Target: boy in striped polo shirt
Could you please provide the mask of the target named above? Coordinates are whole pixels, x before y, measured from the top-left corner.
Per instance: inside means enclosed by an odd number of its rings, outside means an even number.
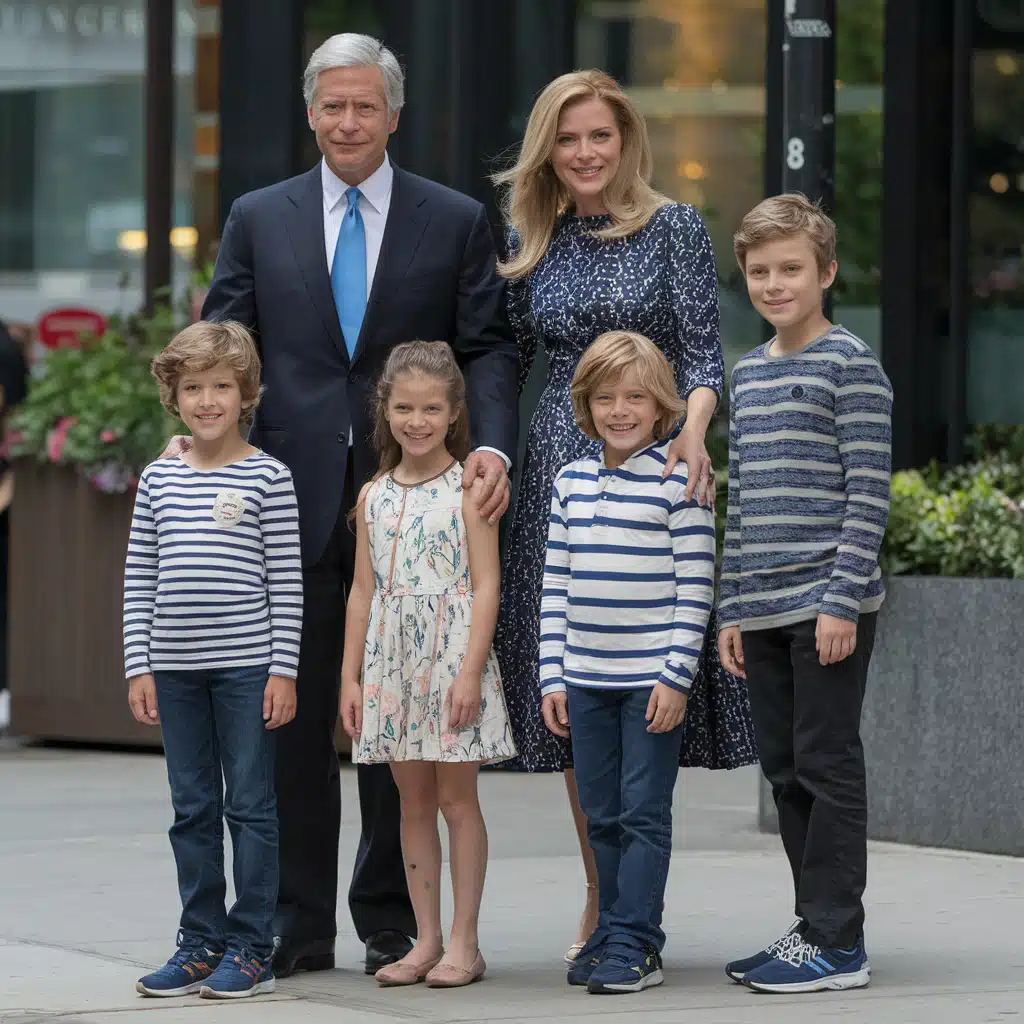
[[[724,668],[747,679],[761,766],[773,789],[782,838],[794,878],[797,921],[785,935],[758,954],[726,965],[729,976],[760,992],[797,992],[863,987],[871,980],[863,936],[867,809],[864,759],[859,726],[877,613],[885,596],[878,561],[889,507],[892,387],[866,343],[824,317],[821,300],[836,276],[835,224],[803,195],[787,194],[767,199],[746,215],[733,241],[752,303],[778,333],[738,361],[731,379],[728,509],[719,609],[719,648]]]
[[[139,481],[126,561],[124,591],[124,642],[130,706],[138,722],[161,726],[175,821],[170,831],[182,905],[176,952],[165,966],[139,979],[136,990],[147,996],[179,996],[196,992],[208,998],[242,998],[274,990],[272,921],[278,890],[278,827],[274,780],[274,731],[294,718],[302,610],[302,582],[296,497],[289,469],[246,442],[239,427],[249,422],[260,395],[260,359],[251,337],[241,324],[197,322],[184,330],[152,361],[163,404],[189,427],[192,443],[182,455],[150,463]],[[224,911],[223,818],[229,823],[234,854],[235,905]]]
[[[582,431],[604,445],[603,455],[570,463],[557,476],[554,488],[541,607],[540,678],[544,722],[556,735],[571,736],[577,786],[598,871],[599,925],[570,968],[567,981],[596,993],[633,992],[662,983],[662,910],[671,849],[672,796],[678,770],[684,714],[712,604],[715,544],[713,512],[686,498],[687,468],[681,462],[665,477],[670,434],[683,408],[668,360],[646,337],[616,330],[600,336],[582,356],[570,388],[575,417]]]

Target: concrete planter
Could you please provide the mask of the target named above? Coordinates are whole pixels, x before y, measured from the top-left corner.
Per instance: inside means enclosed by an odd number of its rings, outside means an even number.
[[[898,576],[887,581],[887,599],[880,612],[863,717],[862,731],[868,770],[870,838],[904,843],[1019,856],[1024,855],[1024,689],[1021,670],[1024,644],[1024,581]],[[761,825],[765,831],[777,831],[774,806],[767,785],[761,780]]]

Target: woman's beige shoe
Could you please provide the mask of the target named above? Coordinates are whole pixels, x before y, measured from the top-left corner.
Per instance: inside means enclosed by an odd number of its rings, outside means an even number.
[[[418,964],[402,960],[382,967],[375,973],[374,977],[382,987],[393,987],[410,986],[423,982],[430,971],[438,965],[443,955],[443,951],[440,956]]]
[[[482,979],[487,968],[482,954],[478,951],[477,955],[470,969],[466,969],[453,964],[439,963],[425,976],[426,985],[431,988],[450,988],[463,987]]]

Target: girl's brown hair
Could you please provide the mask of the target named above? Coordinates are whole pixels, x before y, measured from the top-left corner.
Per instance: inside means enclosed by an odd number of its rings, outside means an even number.
[[[548,250],[557,218],[572,207],[572,195],[556,175],[550,159],[555,146],[561,114],[568,105],[595,98],[611,106],[621,134],[621,152],[618,170],[602,196],[612,219],[610,225],[592,233],[600,239],[624,238],[644,228],[657,209],[670,201],[650,186],[653,160],[645,119],[614,78],[597,69],[567,73],[553,80],[541,91],[531,111],[518,159],[512,167],[491,177],[494,184],[505,189],[502,208],[507,221],[519,236],[520,246],[507,262],[498,264],[500,273],[511,280],[526,277]]]
[[[634,332],[618,330],[603,333],[586,349],[578,364],[571,383],[570,392],[576,422],[583,433],[595,440],[602,440],[594,422],[589,404],[595,392],[602,386],[616,384],[628,368],[635,368],[642,387],[650,394],[660,408],[654,427],[655,438],[659,441],[669,434],[687,405],[679,396],[672,368],[667,358],[647,337]]]
[[[386,414],[396,378],[419,373],[442,382],[445,388],[446,396],[453,409],[458,409],[458,417],[449,429],[445,445],[451,455],[461,463],[465,461],[470,451],[469,422],[465,399],[465,382],[450,345],[442,341],[414,341],[401,344],[392,349],[377,384],[374,403],[375,424],[374,441],[379,467],[375,479],[384,475],[398,466],[402,457],[402,448],[392,432]]]
[[[241,412],[239,422],[244,425],[250,424],[262,392],[260,381],[261,366],[258,352],[248,328],[235,321],[215,322],[200,321],[190,325],[177,334],[167,346],[151,361],[151,372],[158,381],[161,401],[165,409],[176,418],[180,416],[177,399],[177,389],[182,377],[189,373],[201,373],[212,368],[222,361],[226,361],[234,371],[241,395]]]

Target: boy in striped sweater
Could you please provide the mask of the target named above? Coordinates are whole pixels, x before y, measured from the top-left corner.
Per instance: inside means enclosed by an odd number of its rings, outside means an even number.
[[[661,919],[671,848],[672,795],[678,771],[683,719],[712,604],[715,544],[713,512],[686,498],[687,470],[682,462],[665,475],[669,436],[683,408],[668,360],[648,339],[622,330],[601,335],[582,356],[570,388],[576,422],[587,435],[603,443],[603,455],[570,463],[557,476],[554,487],[541,608],[540,673],[543,718],[554,734],[571,737],[577,786],[598,871],[599,913],[598,927],[570,967],[567,981],[596,993],[635,992],[663,982],[661,955],[665,940]]]
[[[821,299],[836,276],[835,224],[803,195],[787,194],[767,199],[747,214],[733,240],[753,305],[778,333],[738,361],[731,379],[728,510],[719,604],[719,649],[724,668],[747,679],[761,768],[772,786],[782,838],[794,878],[797,921],[785,935],[758,954],[726,965],[729,976],[760,992],[797,992],[863,987],[871,980],[863,936],[867,809],[864,759],[859,727],[877,613],[885,596],[878,561],[889,505],[892,387],[866,343],[824,317]]]
[[[242,998],[274,990],[272,921],[278,889],[278,827],[274,780],[274,731],[294,718],[302,610],[302,582],[296,497],[289,469],[246,442],[239,427],[249,422],[260,395],[260,361],[252,338],[240,323],[197,323],[186,328],[152,361],[163,404],[189,427],[192,443],[182,455],[149,464],[139,482],[126,559],[124,594],[124,648],[131,709],[138,722],[161,726],[175,821],[170,831],[182,904],[177,950],[165,966],[138,980],[136,988],[143,995],[168,997],[195,993],[211,998]],[[222,819],[228,820],[234,853],[235,904],[226,913]]]

